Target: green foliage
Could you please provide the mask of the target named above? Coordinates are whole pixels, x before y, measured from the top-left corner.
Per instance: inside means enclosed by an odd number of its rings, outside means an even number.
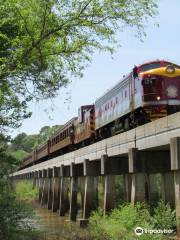
[[[11,149],[14,150],[23,149],[23,146],[24,140],[27,136],[27,134],[25,133],[21,133],[19,134],[12,140]]]
[[[23,150],[18,150],[16,151],[10,152],[10,155],[19,161],[19,162],[27,156],[28,156],[28,153]]]
[[[29,101],[51,98],[56,96],[59,89],[69,83],[73,77],[81,77],[86,63],[90,61],[95,50],[103,50],[112,53],[118,44],[116,40],[119,32],[123,30],[127,27],[134,27],[140,37],[143,32],[143,26],[146,22],[148,17],[153,17],[156,13],[157,5],[155,0],[101,0],[75,0],[67,1],[63,0],[59,1],[55,0],[5,0],[1,1],[0,10],[1,19],[0,26],[0,123],[0,127],[11,126],[18,126],[21,120],[30,116],[30,114],[27,109]]]
[[[36,146],[41,144],[42,143],[46,142],[50,137],[51,136],[58,130],[63,126],[60,125],[55,125],[51,127],[49,126],[45,126],[41,128],[39,134],[38,133],[38,138],[36,142]]]
[[[22,181],[24,182],[19,182],[16,186],[16,195],[19,200],[32,200],[36,199],[38,193],[38,189],[37,188],[33,188],[33,187],[32,183],[31,183],[27,181]]]
[[[16,200],[16,198],[12,190],[12,184],[9,178],[9,174],[14,170],[18,161],[6,152],[7,148],[7,140],[9,140],[2,135],[0,135],[0,239],[7,240],[12,239],[10,240],[14,240],[18,238],[14,238],[14,233],[18,231],[20,226],[24,227],[23,219],[29,216],[30,212]]]
[[[150,213],[150,209],[148,205],[142,203],[142,204],[138,203],[134,205],[130,204],[125,204],[120,206],[112,211],[110,215],[104,217],[100,210],[93,213],[90,219],[90,224],[89,229],[91,237],[90,239],[95,239],[99,240],[103,239],[108,240],[119,240],[117,239],[123,240],[136,239],[137,237],[134,231],[136,227],[141,227],[144,229],[174,229],[175,225],[175,216],[174,211],[171,210],[170,207],[162,202],[159,202],[157,207],[154,209],[154,213],[152,216]],[[162,239],[166,239],[166,236],[159,234],[143,234],[137,238],[147,240],[156,239],[158,240]]]
[[[169,204],[164,204],[164,202],[163,201],[159,201],[157,206],[154,210],[154,215],[153,215],[155,223],[155,227],[161,229],[174,229],[176,226],[175,209],[173,212],[171,209]]]

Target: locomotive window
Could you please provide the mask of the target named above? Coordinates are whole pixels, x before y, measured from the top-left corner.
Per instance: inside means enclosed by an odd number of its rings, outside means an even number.
[[[157,68],[160,68],[161,66],[160,62],[153,62],[155,63],[151,63],[143,65],[140,67],[140,71],[144,71],[142,72],[146,71]]]

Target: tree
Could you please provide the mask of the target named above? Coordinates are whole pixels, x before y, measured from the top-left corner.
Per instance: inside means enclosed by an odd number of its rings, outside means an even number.
[[[153,17],[156,13],[157,5],[155,0],[72,0],[68,1],[62,0],[5,0],[1,2],[0,9],[1,20],[0,25],[0,123],[0,127],[11,126],[17,127],[22,119],[29,117],[28,106],[28,102],[34,99],[38,100],[43,99],[52,98],[56,96],[58,90],[69,83],[73,77],[81,77],[87,62],[91,60],[91,56],[95,50],[106,50],[111,52],[117,47],[116,37],[118,32],[124,30],[125,27],[136,27],[138,36],[143,33],[143,26],[148,17]]]
[[[25,133],[22,133],[18,134],[12,141],[12,143],[10,147],[13,151],[14,150],[23,149],[23,144],[24,140],[27,136],[27,134]]]

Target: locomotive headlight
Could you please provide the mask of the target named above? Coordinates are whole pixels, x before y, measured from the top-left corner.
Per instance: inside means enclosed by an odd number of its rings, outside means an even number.
[[[160,96],[157,96],[157,97],[158,102],[161,98]]]

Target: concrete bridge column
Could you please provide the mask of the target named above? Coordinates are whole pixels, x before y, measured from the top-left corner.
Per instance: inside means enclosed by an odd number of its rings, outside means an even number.
[[[36,172],[32,172],[31,176],[32,180],[32,182],[33,190],[36,186],[37,178],[36,176]]]
[[[129,164],[129,173],[130,173],[132,178],[131,195],[131,202],[133,203],[140,202],[144,202],[146,199],[146,185],[145,187],[146,182],[145,173],[141,171],[144,169],[138,169],[138,162],[139,158],[138,149],[136,148],[132,148],[130,149],[129,150],[128,156]]]
[[[159,201],[160,197],[160,192],[159,190],[161,189],[158,189],[158,185],[161,184],[161,179],[158,180],[160,181],[158,182],[157,178],[157,174],[148,174],[149,188],[149,202],[152,204],[158,203],[156,202]],[[160,173],[159,175],[159,179],[160,178]]]
[[[43,205],[47,204],[48,194],[48,184],[47,173],[47,169],[43,169],[42,172],[42,182],[43,180],[42,186],[42,190],[41,201],[41,205]]]
[[[101,158],[101,175],[104,175],[104,203],[103,210],[104,214],[105,214],[110,211],[115,207],[115,175],[112,175],[108,174],[107,167],[108,155],[102,155]]]
[[[48,192],[47,207],[48,209],[52,209],[52,168],[48,168],[47,174],[48,182]]]
[[[97,179],[95,176],[93,171],[96,171],[91,165],[90,161],[87,159],[85,159],[83,163],[83,173],[85,177],[85,182],[84,197],[83,214],[83,220],[85,220],[86,222],[87,218],[89,218],[91,211],[96,209],[97,207],[97,196],[98,184]],[[82,221],[80,224],[82,223],[83,225]]]
[[[74,163],[71,163],[70,168],[71,185],[70,200],[70,220],[72,221],[76,221],[77,211],[77,200],[78,184],[78,177],[76,173],[76,167]]]
[[[165,203],[169,203],[171,207],[175,208],[175,195],[174,178],[174,174],[173,172],[170,172],[166,173],[162,173],[162,199],[163,199]]]
[[[39,196],[38,199],[39,197],[39,202],[41,202],[42,195],[43,185],[42,172],[42,170],[39,170],[38,172],[38,176],[39,188],[38,186],[39,190]]]
[[[65,173],[65,166],[63,165],[61,165],[60,170],[60,179],[61,177],[60,184],[60,194],[59,211],[59,215],[61,216],[65,216],[65,215],[68,211],[69,207],[68,190],[68,186],[67,177]]]
[[[35,183],[35,188],[37,188],[38,190],[39,186],[39,182],[38,175],[38,171],[35,171],[35,180],[36,178]]]
[[[175,199],[176,216],[177,222],[177,234],[179,238],[180,236],[180,137],[175,137],[177,138],[173,138],[170,140],[170,144],[171,162],[171,170],[175,171],[174,172],[174,181]]]
[[[55,212],[59,209],[59,203],[60,187],[60,177],[59,179],[60,173],[59,174],[60,168],[56,167],[53,167],[53,186],[52,201],[52,211]]]
[[[126,202],[130,202],[131,200],[131,175],[129,174],[123,174],[124,184],[124,199]]]

